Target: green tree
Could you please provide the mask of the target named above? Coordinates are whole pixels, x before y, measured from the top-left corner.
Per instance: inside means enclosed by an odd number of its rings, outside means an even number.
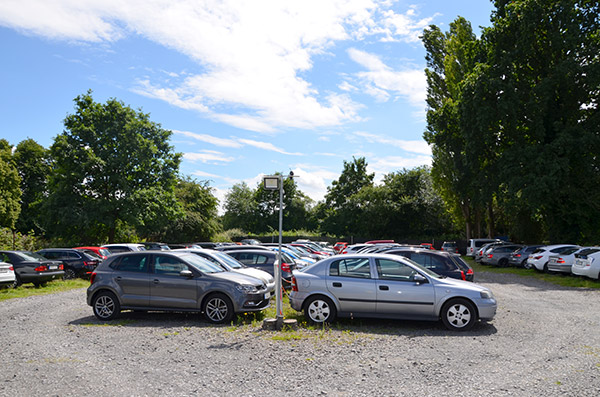
[[[348,162],[344,161],[343,170],[338,179],[333,181],[325,197],[325,206],[320,206],[317,210],[321,212],[324,218],[320,226],[322,232],[340,236],[349,235],[359,233],[360,229],[357,224],[358,216],[361,208],[356,206],[356,202],[352,201],[351,197],[359,192],[362,188],[373,185],[374,173],[367,173],[367,163],[365,157],[353,158],[352,162]]]
[[[149,235],[155,230],[160,230],[180,213],[174,190],[181,155],[173,152],[173,148],[168,144],[171,133],[149,119],[149,115],[132,109],[116,99],[110,99],[104,104],[94,102],[91,91],[75,98],[75,113],[67,116],[64,122],[65,131],[56,137],[50,149],[53,169],[49,182],[49,195],[45,207],[46,230],[53,236],[80,242],[113,242],[117,233],[117,227],[131,225],[142,235]]]
[[[596,242],[600,236],[600,220],[597,215],[600,211],[600,161],[597,154],[600,150],[600,113],[598,107],[600,96],[600,3],[593,1],[530,1],[495,1],[497,10],[492,17],[493,26],[484,35],[489,47],[487,77],[482,83],[494,82],[494,97],[489,99],[496,104],[498,124],[496,139],[501,165],[497,173],[503,181],[501,203],[507,210],[512,229],[521,232],[520,239],[529,240],[543,234],[550,241],[578,241],[584,243]],[[479,92],[486,91],[479,83]],[[538,225],[538,231],[530,225]]]
[[[12,148],[8,141],[4,139],[0,139],[0,226],[9,228],[14,230],[21,208],[20,200],[21,198],[21,192],[20,185],[21,179],[15,166],[12,156]]]
[[[14,153],[14,160],[19,172],[21,179],[21,189],[22,193],[21,202],[21,212],[16,224],[16,228],[22,233],[26,233],[33,231],[38,234],[42,234],[40,208],[47,194],[47,182],[51,169],[49,154],[47,149],[40,145],[34,139],[26,139],[18,144]]]
[[[178,180],[175,191],[178,202],[183,209],[183,214],[166,227],[164,234],[164,238],[159,238],[168,242],[186,242],[209,241],[216,233],[220,231],[220,226],[217,220],[218,216],[217,212],[218,202],[217,198],[213,195],[212,190],[207,181],[201,182],[197,182],[189,177],[185,177]]]
[[[253,190],[244,182],[233,185],[225,197],[224,205],[223,226],[225,230],[238,228],[248,232],[253,231],[256,223],[254,216],[257,205],[254,196]]]

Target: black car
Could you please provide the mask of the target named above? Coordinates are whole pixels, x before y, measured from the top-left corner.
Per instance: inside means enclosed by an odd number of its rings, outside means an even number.
[[[382,253],[403,256],[436,273],[442,276],[469,281],[473,281],[474,275],[472,268],[456,254],[445,252],[414,248],[392,248]]]
[[[277,261],[278,252],[262,249],[236,249],[238,250],[227,251],[223,251],[237,260],[247,266],[262,270],[274,276],[274,265]],[[286,254],[282,252],[281,274],[284,281],[283,285],[286,287],[291,286],[291,282],[292,272],[295,268],[295,261]]]
[[[27,251],[0,251],[0,261],[6,262],[12,264],[15,272],[15,281],[13,285],[16,287],[24,283],[32,283],[38,286],[52,280],[62,278],[64,274],[63,266],[62,262],[49,260],[38,254]]]
[[[48,259],[62,262],[64,266],[64,279],[70,279],[79,277],[82,278],[89,278],[93,271],[101,261],[97,256],[93,256],[81,250],[66,248],[48,248],[37,251],[38,254]]]

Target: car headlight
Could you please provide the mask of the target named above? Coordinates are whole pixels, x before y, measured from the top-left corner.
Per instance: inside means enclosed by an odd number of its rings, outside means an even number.
[[[486,299],[493,299],[493,295],[491,291],[481,291],[480,294],[481,298]]]
[[[247,294],[258,293],[258,289],[254,286],[252,285],[248,285],[238,284],[235,288],[242,292]]]

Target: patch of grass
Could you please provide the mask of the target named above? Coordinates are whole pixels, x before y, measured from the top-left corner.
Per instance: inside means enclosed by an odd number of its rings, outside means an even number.
[[[578,288],[589,288],[600,289],[600,281],[573,275],[562,274],[544,273],[538,271],[534,269],[529,269],[510,267],[503,267],[485,266],[477,263],[470,257],[463,256],[462,258],[472,267],[475,273],[475,277],[477,277],[477,272],[500,273],[505,273],[528,277],[532,277],[541,280],[560,286]]]
[[[89,280],[77,279],[73,279],[69,280],[56,280],[49,282],[44,286],[37,287],[32,284],[24,284],[16,288],[5,288],[0,290],[0,301],[9,299],[22,298],[30,296],[51,294],[76,289],[87,288],[90,284]]]
[[[89,323],[81,324],[82,326],[89,327],[106,327],[123,326],[132,324],[136,322],[136,320],[128,319],[122,319],[120,320],[116,320],[100,323]]]

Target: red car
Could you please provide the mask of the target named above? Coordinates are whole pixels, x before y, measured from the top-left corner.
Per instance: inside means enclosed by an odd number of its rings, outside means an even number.
[[[348,243],[346,242],[336,242],[334,246],[333,245],[333,250],[338,254],[342,253],[344,250],[348,245]]]
[[[429,243],[421,243],[420,246],[427,249],[431,250],[435,250],[435,247],[434,249],[433,244]]]
[[[85,246],[83,247],[75,247],[74,249],[85,251],[90,251],[101,257],[103,260],[107,258],[110,254],[110,251],[106,248],[102,247],[90,246]]]

